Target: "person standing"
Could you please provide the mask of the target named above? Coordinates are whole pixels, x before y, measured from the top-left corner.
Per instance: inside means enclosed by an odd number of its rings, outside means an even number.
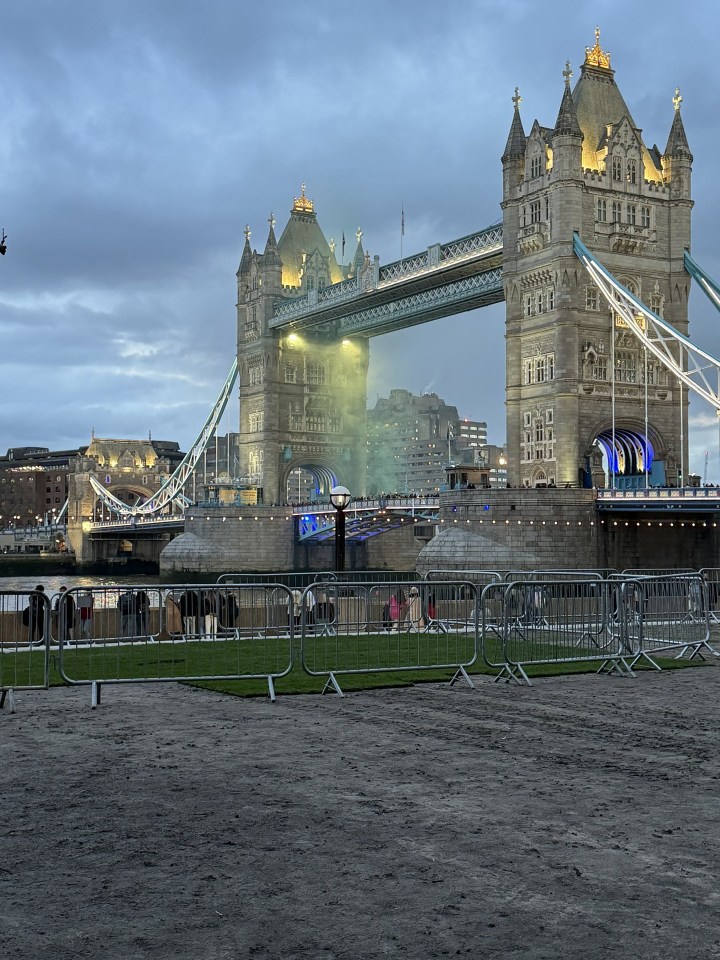
[[[420,594],[418,588],[414,586],[410,588],[408,596],[409,598],[407,613],[407,622],[412,630],[421,630],[425,625],[422,610],[422,606]]]
[[[136,611],[136,630],[137,636],[149,636],[150,602],[147,592],[143,590],[139,590],[135,595]]]
[[[38,584],[30,595],[28,607],[28,617],[29,637],[30,643],[35,643],[43,639],[45,623],[45,589],[42,584]]]
[[[62,585],[54,599],[53,608],[54,618],[56,625],[56,637],[59,642],[64,643],[71,641],[73,638],[73,632],[75,621],[75,602],[73,596],[67,591],[67,587]]]
[[[88,592],[79,595],[77,599],[77,609],[79,613],[80,627],[80,635],[82,639],[92,639],[93,635],[94,602],[92,593]]]

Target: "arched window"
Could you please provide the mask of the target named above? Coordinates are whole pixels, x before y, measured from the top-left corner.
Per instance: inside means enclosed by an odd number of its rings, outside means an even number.
[[[308,361],[307,366],[307,381],[309,384],[320,385],[324,385],[326,381],[326,372],[325,367],[322,363],[315,361]]]
[[[618,156],[613,156],[612,161],[612,179],[615,181],[622,181],[622,158]]]
[[[627,159],[627,178],[628,182],[632,184],[636,184],[637,180],[637,161],[634,159]]]

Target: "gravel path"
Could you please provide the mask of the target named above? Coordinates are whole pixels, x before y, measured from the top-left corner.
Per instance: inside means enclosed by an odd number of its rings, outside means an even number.
[[[103,704],[91,711],[88,688],[17,694],[17,713],[0,712],[2,811],[0,834],[0,943],[3,955],[15,960],[221,958],[351,960],[436,957],[709,960],[720,957],[720,752],[718,748],[720,665],[641,676],[634,680],[587,676],[537,681],[531,690],[478,680],[478,690],[436,684],[347,695],[248,700],[172,684],[103,687]]]

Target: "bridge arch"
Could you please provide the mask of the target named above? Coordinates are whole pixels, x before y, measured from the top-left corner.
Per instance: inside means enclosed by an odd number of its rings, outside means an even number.
[[[615,486],[631,488],[645,485],[646,472],[650,485],[664,485],[670,467],[674,468],[674,459],[668,450],[664,438],[654,426],[643,422],[634,418],[616,419],[614,426],[611,420],[604,420],[598,423],[589,438],[583,480],[584,486]]]
[[[312,499],[316,497],[329,497],[330,490],[339,483],[337,465],[331,461],[323,458],[303,458],[290,462],[285,469],[280,488],[285,491],[285,499],[291,502]]]

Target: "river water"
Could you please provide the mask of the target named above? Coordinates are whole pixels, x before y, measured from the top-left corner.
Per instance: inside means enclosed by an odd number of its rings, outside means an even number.
[[[57,592],[61,586],[65,586],[69,589],[76,587],[109,587],[127,584],[141,584],[148,586],[160,583],[159,577],[137,575],[133,576],[86,576],[55,574],[44,576],[40,574],[30,575],[0,577],[0,591],[32,591],[39,583],[43,585],[47,594],[51,596]]]

